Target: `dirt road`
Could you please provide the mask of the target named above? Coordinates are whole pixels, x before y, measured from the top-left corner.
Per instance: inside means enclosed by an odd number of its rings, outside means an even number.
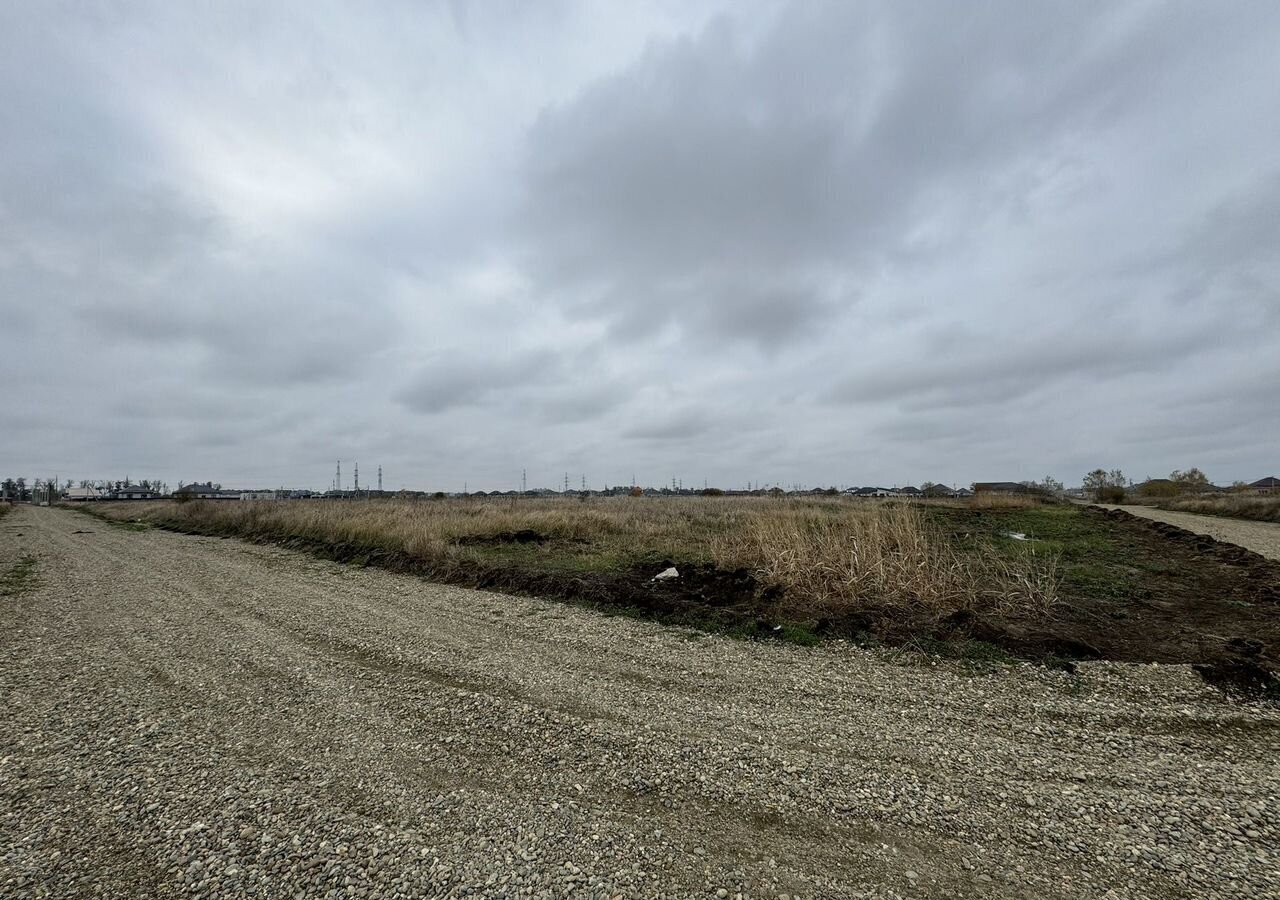
[[[985,674],[915,656],[832,645],[814,649],[737,642],[549,603],[443,587],[383,572],[342,567],[275,548],[154,531],[129,532],[68,511],[22,508],[0,522],[0,574],[8,572],[0,603],[0,897],[22,897],[894,897],[1275,897],[1280,877],[1280,711],[1230,703],[1184,667],[1087,664],[1075,676],[1020,665]]]
[[[1218,540],[1244,547],[1270,559],[1280,560],[1280,523],[1260,522],[1166,510],[1136,505],[1103,505],[1109,509],[1121,509],[1136,516],[1164,522],[1201,534],[1206,534]]]

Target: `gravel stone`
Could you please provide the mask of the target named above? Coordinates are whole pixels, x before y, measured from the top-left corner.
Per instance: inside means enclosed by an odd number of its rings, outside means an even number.
[[[954,662],[830,642],[814,648],[731,640],[546,602],[440,586],[382,571],[340,566],[274,547],[155,531],[85,530],[76,512],[18,507],[0,531],[0,568],[29,552],[38,558],[34,590],[0,604],[0,897],[7,898],[671,898],[1017,897],[1022,898],[1266,898],[1280,895],[1280,709],[1231,701],[1183,666],[1086,663],[1073,675],[1023,664],[982,672]]]

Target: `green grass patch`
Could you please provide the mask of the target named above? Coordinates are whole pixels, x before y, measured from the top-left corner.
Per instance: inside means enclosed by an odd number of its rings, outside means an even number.
[[[1120,603],[1143,596],[1145,590],[1144,583],[1149,576],[1174,573],[1177,568],[1166,561],[1135,553],[1125,536],[1118,533],[1109,521],[1085,512],[1084,508],[1072,503],[1021,509],[972,510],[939,508],[929,511],[962,547],[989,540],[999,552],[1011,558],[1030,553],[1056,555],[1063,592],[1067,595]],[[1010,532],[1024,534],[1027,540],[1017,540],[1007,537]]]
[[[94,506],[82,503],[68,504],[59,504],[59,508],[79,513],[105,523],[114,528],[125,531],[138,532],[152,530],[155,526],[151,523],[136,519],[126,519],[114,517],[106,514]]]
[[[0,576],[0,597],[15,597],[33,590],[38,582],[36,573],[37,561],[36,557],[28,554],[21,557],[16,563]]]
[[[112,527],[122,531],[137,532],[148,531],[155,527],[148,523],[139,521],[126,521],[105,519]]]
[[[807,626],[799,623],[787,622],[771,624],[763,622],[751,622],[730,627],[720,630],[726,635],[736,639],[757,641],[774,640],[801,646],[814,646],[821,643],[822,638]]]

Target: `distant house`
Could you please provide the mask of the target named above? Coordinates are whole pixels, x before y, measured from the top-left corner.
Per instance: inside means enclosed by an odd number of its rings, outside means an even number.
[[[173,493],[174,499],[238,499],[241,494],[237,491],[229,491],[216,487],[211,483],[197,483],[183,486]]]
[[[912,486],[906,486],[897,490],[901,496],[907,497],[916,498],[923,496],[923,492],[919,488]]]
[[[63,499],[67,501],[78,502],[95,501],[109,499],[109,495],[106,492],[93,487],[75,487],[67,490],[64,494]]]
[[[960,498],[967,498],[973,496],[973,491],[966,488],[959,488],[953,492],[953,496]]]
[[[113,495],[113,499],[120,500],[147,500],[158,499],[161,495],[154,491],[136,486],[127,486],[116,491]]]
[[[1025,485],[1014,482],[979,482],[973,484],[973,491],[976,493],[982,493],[987,492],[998,493],[1021,494],[1030,493],[1030,489]]]
[[[1249,487],[1254,490],[1265,493],[1280,492],[1280,479],[1274,476],[1268,476],[1250,484]]]
[[[239,499],[243,501],[262,500],[273,501],[281,498],[281,492],[273,490],[259,490],[255,491],[243,491],[239,492]]]

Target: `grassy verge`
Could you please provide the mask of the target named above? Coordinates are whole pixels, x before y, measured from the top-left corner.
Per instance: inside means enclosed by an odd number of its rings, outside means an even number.
[[[989,615],[1047,616],[1055,598],[1056,576],[1051,554],[997,548],[991,541],[971,540],[960,546],[919,507],[838,499],[790,500],[743,498],[629,498],[560,499],[322,502],[217,502],[100,504],[88,510],[109,520],[285,544],[343,561],[381,565],[453,583],[584,601],[621,612],[752,636],[766,635],[808,644],[824,633],[918,633],[960,610]],[[678,579],[655,583],[652,577],[672,564],[681,571]]]
[[[1090,600],[1124,604],[1143,596],[1150,576],[1164,573],[1166,564],[1158,559],[1136,554],[1097,519],[1083,514],[1080,506],[1061,504],[984,511],[981,515],[965,509],[935,508],[930,512],[960,546],[980,542],[1016,558],[1029,553],[1044,556],[1054,561],[1061,594],[1074,600]]]
[[[36,570],[37,566],[37,558],[31,555],[24,555],[12,566],[6,571],[0,575],[0,597],[15,597],[28,592],[34,588],[37,582]]]
[[[1163,500],[1156,504],[1159,508],[1168,510],[1269,522],[1280,522],[1280,495],[1241,495],[1200,496],[1172,498]]]

